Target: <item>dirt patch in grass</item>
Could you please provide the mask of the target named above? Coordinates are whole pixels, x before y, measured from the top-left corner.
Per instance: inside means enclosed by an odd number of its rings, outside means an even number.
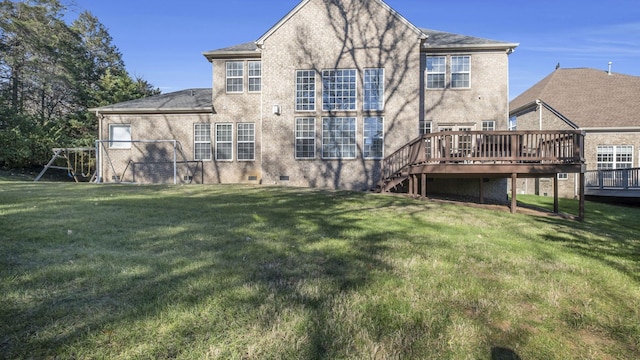
[[[7,168],[0,169],[0,181],[33,181],[43,169],[43,167],[31,167],[33,168],[17,169],[5,169]],[[40,180],[40,181],[59,182],[73,182],[74,180],[68,173],[67,171],[59,169],[48,169]]]

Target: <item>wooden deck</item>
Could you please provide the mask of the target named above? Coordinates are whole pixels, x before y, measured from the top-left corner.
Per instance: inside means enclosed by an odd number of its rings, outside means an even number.
[[[383,160],[381,181],[378,189],[383,192],[395,191],[403,185],[411,195],[427,197],[427,178],[512,178],[512,195],[517,193],[515,187],[517,178],[528,177],[552,177],[557,180],[557,173],[579,173],[583,184],[581,193],[584,194],[584,177],[585,171],[584,148],[584,133],[580,131],[462,131],[458,132],[439,132],[424,135],[412,141]],[[581,195],[580,210],[580,218],[584,217],[584,196]],[[516,196],[512,196],[512,212],[516,209]],[[556,182],[555,203],[555,210],[557,213],[557,184]],[[482,186],[480,186],[480,202],[483,202]]]
[[[585,187],[586,190],[585,195],[590,196],[619,198],[640,198],[640,168],[627,168],[625,169],[597,170],[593,171],[587,171],[585,175],[586,180]]]

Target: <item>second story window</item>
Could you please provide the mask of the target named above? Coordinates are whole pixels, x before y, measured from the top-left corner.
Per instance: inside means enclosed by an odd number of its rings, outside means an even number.
[[[451,88],[470,88],[470,79],[471,67],[470,58],[469,54],[464,56],[451,56]]]
[[[316,89],[315,86],[316,72],[313,70],[298,70],[296,73],[296,86],[295,105],[296,111],[315,111],[315,93]]]
[[[248,92],[260,92],[261,90],[262,69],[261,65],[261,61],[248,61]]]
[[[364,110],[367,111],[376,110],[381,111],[384,107],[384,94],[385,90],[384,69],[379,68],[375,69],[364,69]]]
[[[335,110],[350,111],[355,111],[357,108],[357,71],[354,69],[338,69],[336,70],[324,70],[322,73],[322,80],[323,88],[322,92],[323,98],[323,111],[331,111]]]
[[[427,56],[426,62],[427,78],[427,89],[444,89],[446,85],[446,56]]]
[[[242,93],[244,90],[244,61],[230,61],[226,63],[226,93]]]

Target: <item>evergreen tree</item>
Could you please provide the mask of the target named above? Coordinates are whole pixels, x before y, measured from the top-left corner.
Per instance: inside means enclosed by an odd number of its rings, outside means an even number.
[[[70,26],[64,20],[68,10],[57,0],[26,0],[20,1],[0,0],[0,145],[0,166],[22,167],[41,164],[49,157],[50,147],[59,146],[85,146],[92,145],[97,136],[97,120],[94,115],[87,112],[87,108],[158,94],[159,90],[141,78],[132,78],[126,71],[122,56],[105,27],[89,12],[82,12]]]

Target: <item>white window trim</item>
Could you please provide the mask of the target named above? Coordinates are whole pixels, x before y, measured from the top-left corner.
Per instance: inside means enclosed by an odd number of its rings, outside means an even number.
[[[628,167],[619,167],[618,164],[630,164],[629,168],[634,166],[634,160],[635,150],[633,145],[625,145],[621,144],[619,145],[598,145],[596,149],[596,165],[599,170],[616,169],[623,169]],[[601,153],[600,149],[605,148],[612,148],[612,162],[604,162],[598,161],[598,157]],[[620,152],[618,151],[623,148],[628,148],[631,150],[628,152],[623,152],[626,154],[631,154],[631,162],[618,162],[617,158]],[[612,164],[612,168],[601,168],[600,165],[603,164]]]
[[[316,122],[317,122],[315,117],[295,117],[294,138],[294,158],[297,160],[312,160],[317,158],[317,126]],[[313,153],[312,151],[313,156],[309,157],[298,157],[297,144],[298,140],[309,140],[313,140]],[[313,128],[313,137],[298,136],[298,120],[312,120]]]
[[[322,130],[321,128],[322,134],[321,155],[322,159],[331,160],[352,160],[357,159],[357,136],[358,132],[357,127],[357,117],[343,116],[345,117],[323,117],[322,120]],[[348,157],[342,156],[338,157],[324,156],[325,151],[324,150],[325,143],[324,128],[324,121],[330,121],[333,119],[348,119],[353,121],[354,125],[354,144],[351,146],[354,146],[353,156]]]
[[[373,116],[369,117],[363,117],[363,145],[362,150],[363,154],[363,158],[369,160],[384,159],[385,149],[384,141],[385,137],[385,130],[384,132],[385,126],[384,117],[380,116]],[[369,137],[365,136],[366,127],[365,123],[367,119],[378,119],[381,121],[382,129],[382,135],[379,137]],[[382,152],[380,156],[366,156],[365,153],[366,143],[367,139],[382,139]]]
[[[517,118],[516,116],[513,116],[509,117],[508,127],[509,131],[516,131],[517,129]]]
[[[315,112],[317,104],[317,93],[316,95],[317,87],[317,72],[314,70],[296,70],[295,88],[295,92],[294,96],[295,100],[295,112]],[[298,86],[307,84],[305,83],[298,83],[298,79],[302,78],[310,80],[310,76],[299,76],[300,73],[306,73],[313,76],[313,82],[309,83],[313,86],[311,92],[313,95],[313,97],[298,97],[299,90]],[[303,100],[305,99],[313,99],[313,104],[309,105],[310,109],[300,109],[306,104],[299,103],[299,100]]]
[[[424,120],[420,122],[419,136],[420,135],[421,136],[427,134],[429,134],[433,132],[433,121],[431,120]],[[428,128],[429,131],[424,131]]]
[[[428,55],[425,60],[425,67],[426,73],[425,86],[427,90],[442,90],[447,88],[447,56],[441,55]],[[439,71],[435,72],[433,71],[429,71],[426,64],[429,58],[444,58],[444,71]],[[429,75],[444,75],[443,83],[443,87],[429,87]]]
[[[236,141],[237,139],[236,148],[236,152],[239,162],[255,161],[256,150],[255,143],[255,123],[248,123],[238,123],[236,127],[237,127],[236,132]],[[253,150],[253,157],[250,159],[240,159],[240,152],[239,150],[240,144],[252,144]],[[252,134],[253,140],[249,141],[245,140],[240,140],[240,131],[241,125],[251,125]]]
[[[132,128],[131,124],[109,124],[109,149],[131,149],[132,132]],[[115,128],[128,129],[127,134],[128,132],[128,139],[121,139],[120,136],[116,139],[114,135],[116,135]],[[124,135],[124,133],[119,133],[118,131],[118,135]]]
[[[386,86],[385,77],[386,73],[384,68],[365,68],[363,74],[363,111],[384,111],[385,105],[385,98]],[[372,90],[367,87],[367,84],[371,85],[372,84],[367,82],[367,73],[371,72],[376,70],[376,75],[379,76],[380,82],[377,83],[381,86],[381,93],[379,101],[376,105],[380,105],[373,108],[371,108],[371,103],[369,108],[367,108],[367,99],[366,94],[368,90]]]
[[[438,126],[438,131],[442,132],[443,131],[475,131],[476,127],[475,125],[469,124],[443,124]]]
[[[483,120],[481,124],[482,131],[495,131],[496,129],[496,121],[494,120]],[[485,124],[488,125],[487,127],[491,129],[485,129]]]
[[[239,94],[244,93],[244,77],[245,73],[244,68],[244,61],[233,60],[225,62],[225,87],[226,93],[231,94]],[[229,70],[230,72],[229,65],[233,63],[242,64],[240,69],[242,72],[241,76],[234,75],[236,76],[229,76]],[[241,79],[241,90],[235,91],[229,91],[229,79]],[[232,70],[238,70],[237,68]]]
[[[321,78],[322,82],[322,111],[335,111],[354,112],[358,111],[358,70],[353,68],[348,68],[346,69],[328,69],[322,70]],[[349,109],[339,108],[330,108],[329,104],[325,104],[325,78],[334,78],[325,75],[325,73],[332,72],[336,72],[338,71],[345,72],[343,71],[353,72],[354,86],[353,90],[354,94],[353,96],[341,97],[339,98],[345,99],[345,98],[350,100],[353,99],[353,105]],[[327,107],[324,106],[327,105]]]
[[[250,93],[260,93],[262,90],[262,61],[259,60],[255,61],[248,61],[248,66],[247,64],[248,70],[247,72],[248,76],[248,85],[247,85],[249,94]],[[259,79],[259,90],[251,90],[251,80],[254,79]],[[252,76],[251,72],[256,70],[251,68],[252,63],[253,64],[259,64],[259,75],[254,75]]]
[[[214,135],[215,141],[215,160],[218,161],[225,162],[229,162],[233,161],[234,156],[233,135],[233,123],[216,123],[215,126],[215,131]],[[222,142],[218,141],[218,126],[222,126],[223,125],[230,125],[231,127],[230,141],[224,141]],[[231,144],[231,155],[229,159],[220,159],[218,155],[219,145],[220,143],[225,144]]]
[[[451,56],[451,65],[450,84],[450,88],[453,89],[461,90],[470,89],[472,88],[472,75],[471,77],[472,71],[472,56],[470,55],[455,55]],[[453,72],[454,60],[452,59],[457,58],[465,58],[465,57],[469,59],[469,70],[465,71]],[[467,87],[454,86],[454,83],[453,78],[454,74],[468,74],[469,79],[469,83]]]
[[[213,157],[212,151],[209,151],[209,158],[198,158],[196,152],[197,144],[208,144],[210,150],[211,148],[211,124],[207,123],[198,123],[194,124],[194,160],[199,161],[211,161]],[[197,133],[196,128],[200,127],[201,126],[209,126],[209,139],[207,140],[197,140]]]

